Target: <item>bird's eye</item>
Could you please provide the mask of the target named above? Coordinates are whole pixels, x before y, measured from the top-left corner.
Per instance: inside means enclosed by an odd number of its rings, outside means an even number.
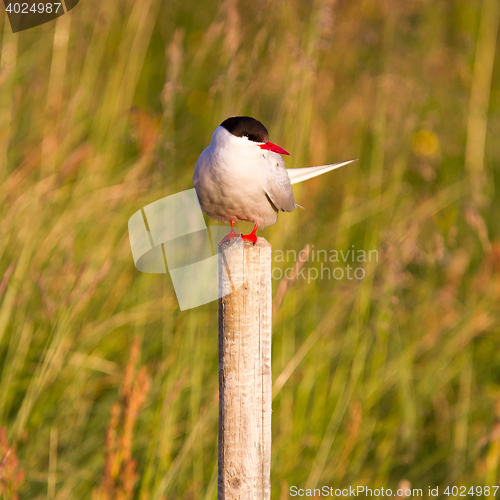
[[[249,138],[249,134],[243,134],[243,137]]]

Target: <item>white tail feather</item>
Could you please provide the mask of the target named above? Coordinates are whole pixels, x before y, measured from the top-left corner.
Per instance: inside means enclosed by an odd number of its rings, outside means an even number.
[[[290,178],[291,184],[295,184],[312,178],[356,161],[356,159],[351,160],[339,163],[327,165],[310,167],[298,168],[287,169]]]

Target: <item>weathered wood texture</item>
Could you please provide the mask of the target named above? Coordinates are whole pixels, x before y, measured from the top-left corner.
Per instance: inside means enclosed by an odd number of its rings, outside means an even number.
[[[233,289],[232,293],[219,299],[219,441],[218,500],[270,500],[271,418],[272,381],[271,376],[271,245],[263,238],[259,238],[255,245],[245,241],[242,251],[241,242],[223,243],[219,255],[219,291]],[[240,251],[231,251],[239,245]],[[244,281],[243,286],[236,287]]]

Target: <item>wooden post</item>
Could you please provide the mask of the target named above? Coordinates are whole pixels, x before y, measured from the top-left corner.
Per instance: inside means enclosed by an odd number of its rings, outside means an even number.
[[[271,245],[263,238],[259,238],[255,246],[248,241],[234,240],[221,245],[219,256],[219,291],[235,290],[219,299],[219,429],[218,500],[270,500],[271,416],[272,383],[271,374]],[[243,283],[240,287],[234,285]]]

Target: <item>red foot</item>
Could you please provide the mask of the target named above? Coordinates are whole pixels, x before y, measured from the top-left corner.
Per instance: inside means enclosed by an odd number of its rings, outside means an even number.
[[[226,242],[231,240],[233,238],[241,236],[241,235],[235,232],[234,227],[234,221],[231,221],[231,230],[229,234],[223,238],[219,244],[219,246]]]
[[[253,231],[250,234],[246,235],[242,235],[242,239],[245,240],[247,240],[251,242],[255,245],[255,244],[257,241],[257,237],[256,233],[258,226],[258,224],[255,224]]]
[[[253,233],[251,233],[247,235],[242,235],[242,239],[245,240],[252,242],[254,245],[257,241],[257,238],[256,234],[252,232]]]

